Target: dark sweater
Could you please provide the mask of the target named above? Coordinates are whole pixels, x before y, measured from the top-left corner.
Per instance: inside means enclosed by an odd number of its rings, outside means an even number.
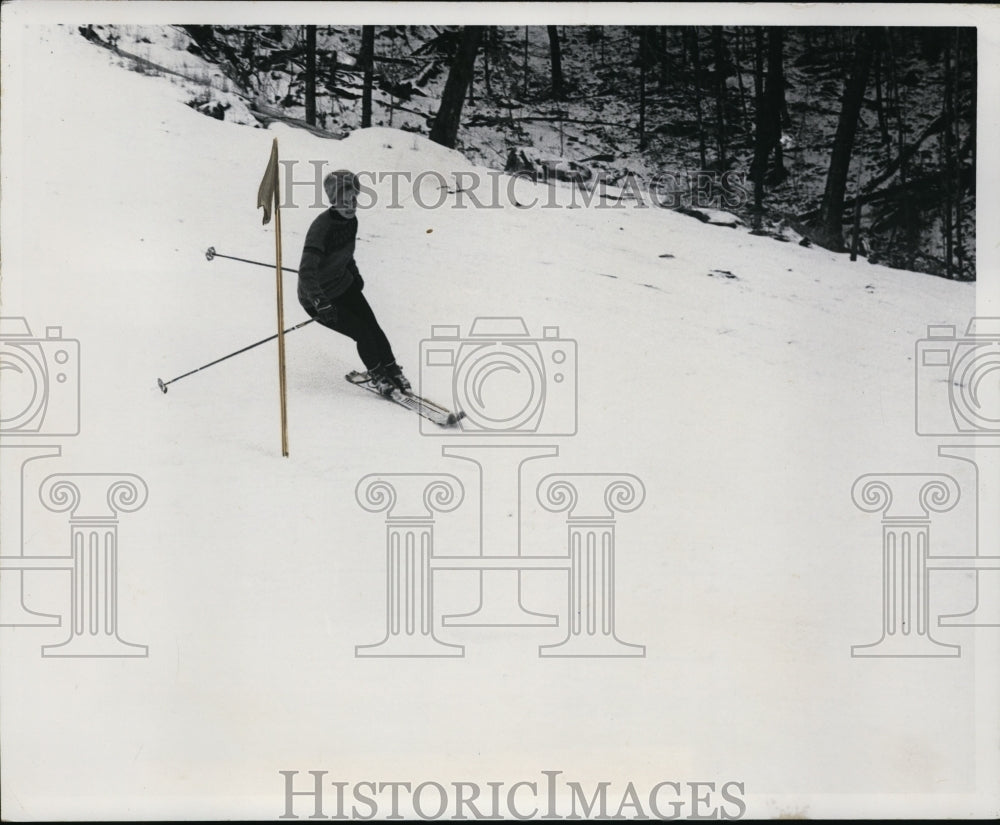
[[[314,220],[307,233],[299,269],[298,298],[304,308],[316,308],[332,302],[345,293],[360,277],[354,256],[358,222],[356,216],[348,219],[341,216],[331,208],[326,210]]]

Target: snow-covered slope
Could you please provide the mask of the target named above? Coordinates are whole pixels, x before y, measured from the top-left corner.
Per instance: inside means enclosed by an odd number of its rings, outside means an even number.
[[[3,316],[25,316],[39,338],[48,325],[81,342],[81,434],[65,441],[58,472],[133,472],[150,485],[148,507],[121,521],[121,634],[151,647],[148,660],[42,660],[37,647],[61,639],[59,630],[6,630],[3,685],[5,806],[13,816],[276,816],[285,808],[279,770],[325,770],[342,779],[529,780],[550,769],[590,782],[742,781],[753,812],[862,813],[867,794],[911,794],[926,813],[969,788],[975,750],[973,660],[854,661],[850,646],[879,638],[880,527],[851,504],[851,483],[867,472],[947,471],[969,484],[969,474],[914,434],[913,347],[931,323],[964,326],[975,311],[975,288],[715,227],[664,209],[542,207],[548,191],[516,183],[519,208],[509,203],[504,177],[497,209],[455,208],[457,197],[426,175],[418,196],[404,183],[396,209],[386,180],[361,218],[358,257],[368,296],[408,373],[419,379],[421,346],[434,325],[458,325],[464,337],[477,317],[520,316],[534,337],[550,326],[577,344],[577,434],[534,441],[559,446],[559,456],[525,465],[524,490],[551,472],[632,473],[646,486],[646,504],[618,519],[618,635],[647,646],[645,659],[538,659],[536,646],[562,638],[558,629],[451,630],[468,654],[459,660],[355,659],[354,647],[383,637],[384,526],[354,500],[357,481],[369,473],[453,473],[475,503],[472,465],[442,455],[442,444],[468,443],[468,436],[421,437],[416,417],[349,386],[340,376],[359,365],[351,342],[313,324],[287,336],[290,459],[280,458],[276,347],[269,343],[176,383],[165,397],[156,385],[272,333],[275,322],[273,271],[204,255],[205,249],[268,262],[273,256],[273,224],[262,228],[255,196],[274,136],[297,181],[310,181],[314,162],[376,172],[476,172],[462,157],[408,133],[374,128],[335,142],[281,126],[260,130],[207,118],[186,106],[169,79],[124,72],[69,28],[36,28],[4,41]],[[302,185],[282,215],[285,264],[295,268],[307,226],[316,214],[311,187]],[[524,553],[545,553],[566,527],[523,494]],[[25,551],[30,554],[64,528],[32,500],[25,505]],[[944,521],[942,540],[957,547],[974,532],[966,502]],[[968,606],[970,579],[939,581],[940,609]],[[461,575],[451,574],[439,611],[463,611]],[[290,273],[284,280],[287,325],[303,320]],[[530,591],[531,608],[551,612],[559,586]],[[442,541],[469,528],[465,505],[451,526],[442,515]],[[940,630],[946,642],[972,642],[963,630]],[[427,394],[449,391],[428,379]]]

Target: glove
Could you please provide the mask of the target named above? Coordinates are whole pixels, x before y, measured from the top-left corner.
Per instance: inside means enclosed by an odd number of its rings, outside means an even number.
[[[351,271],[354,277],[354,285],[359,291],[363,289],[364,285],[364,281],[357,266],[356,262],[352,260],[350,265]]]
[[[316,301],[315,310],[317,319],[324,323],[331,324],[337,324],[338,316],[337,308],[327,300]]]

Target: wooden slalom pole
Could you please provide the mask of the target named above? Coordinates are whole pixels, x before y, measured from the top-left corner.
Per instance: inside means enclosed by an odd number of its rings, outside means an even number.
[[[284,331],[282,264],[281,226],[278,179],[276,172],[274,194],[275,236],[276,270],[276,299],[277,309],[279,382],[281,433],[282,457],[289,457],[287,414],[286,369]],[[277,138],[274,138],[274,152],[277,156]]]

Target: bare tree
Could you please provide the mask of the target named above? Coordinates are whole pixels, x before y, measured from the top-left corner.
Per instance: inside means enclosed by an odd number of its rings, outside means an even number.
[[[883,144],[887,146],[891,145],[891,137],[889,131],[888,122],[885,111],[885,106],[883,98],[883,88],[882,69],[884,61],[884,51],[879,49],[874,59],[874,69],[875,73],[874,82],[876,98],[876,110],[879,129]]]
[[[768,150],[764,148],[769,144],[769,138],[766,132],[769,126],[765,104],[764,73],[764,29],[758,25],[754,30],[755,47],[754,54],[755,135],[755,144],[754,157],[748,174],[754,185],[755,228],[759,230],[763,200],[763,184]]]
[[[558,31],[556,25],[549,25],[547,29],[550,46],[552,87],[551,91],[553,99],[561,101],[564,97],[564,87],[561,56],[561,50]]]
[[[953,129],[955,125],[953,66],[951,43],[946,36],[943,53],[943,79],[944,85],[943,106],[944,128],[941,140],[944,158],[944,166],[945,196],[943,200],[945,247],[945,274],[947,278],[953,278],[954,241],[955,237],[953,222],[955,194],[953,184],[958,178],[954,154],[954,134]]]
[[[742,71],[742,63],[743,57],[742,53],[743,33],[742,28],[737,27],[735,35],[735,57],[734,66],[737,78],[740,97],[741,110],[744,127],[749,119],[746,101],[746,91],[744,85]]]
[[[781,27],[769,27],[767,34],[767,68],[766,83],[763,78],[764,31],[758,26],[756,32],[756,61],[755,65],[756,105],[754,154],[748,176],[755,184],[755,199],[759,208],[762,195],[762,187],[765,180],[779,182],[785,178],[785,172],[781,145],[782,125],[782,112],[784,108],[783,33]],[[773,152],[775,161],[773,175],[767,176],[767,167]]]
[[[658,91],[663,92],[666,87],[668,79],[668,49],[667,26],[659,26],[657,30],[657,44],[656,48],[658,53]]]
[[[956,121],[956,142],[958,149],[957,167],[956,172],[959,176],[958,195],[956,202],[956,234],[957,264],[958,278],[965,279],[965,260],[963,222],[964,214],[963,201],[964,189],[961,176],[963,172],[962,163],[962,145],[960,123],[962,104],[962,59],[967,49],[963,48],[962,37],[962,30],[956,28],[954,36],[955,62],[954,88],[955,104],[957,108]],[[971,142],[973,170],[972,180],[975,181],[974,167],[975,159],[975,115],[973,113],[970,124],[970,133],[969,138]],[[967,47],[968,53],[974,54],[974,46]]]
[[[467,26],[463,28],[459,46],[447,78],[440,105],[429,136],[431,141],[450,148],[455,147],[466,90],[472,76],[472,71],[479,43],[485,26]]]
[[[316,41],[317,27],[313,25],[306,25],[306,59],[305,82],[305,119],[308,124],[315,125],[316,121]]]
[[[785,179],[787,173],[784,167],[783,151],[781,139],[784,127],[790,124],[785,93],[784,56],[784,28],[771,26],[768,37],[768,81],[765,93],[769,99],[767,105],[774,124],[774,139],[773,148],[775,161],[772,181],[779,183]]]
[[[837,251],[844,251],[842,215],[844,206],[847,179],[862,102],[879,35],[879,29],[866,28],[859,31],[855,41],[855,54],[846,83],[823,197],[817,224],[817,240],[822,246]]]
[[[696,117],[699,145],[700,168],[704,170],[707,166],[704,128],[702,114],[702,64],[700,51],[698,26],[693,26],[691,30],[691,54],[694,70],[694,81],[696,100]]]
[[[484,40],[483,59],[484,75],[484,82],[486,94],[489,98],[493,98],[493,91],[491,81],[491,58],[495,54],[497,46],[497,26],[490,26],[487,30],[486,36]]]
[[[726,120],[725,115],[726,93],[726,77],[728,73],[724,53],[723,33],[721,26],[711,26],[714,66],[718,151],[718,158],[719,170],[727,169],[726,150]]]
[[[528,27],[526,24],[524,28],[523,49],[523,98],[527,100],[529,88],[529,50]]]
[[[361,47],[359,59],[363,73],[362,102],[362,128],[369,128],[372,124],[372,103],[374,56],[374,26],[362,26],[361,41]]]
[[[646,134],[646,86],[648,55],[647,38],[648,27],[639,27],[638,31],[639,35],[638,46],[640,75],[639,80],[639,121],[638,125],[639,149],[644,151],[647,147]]]

